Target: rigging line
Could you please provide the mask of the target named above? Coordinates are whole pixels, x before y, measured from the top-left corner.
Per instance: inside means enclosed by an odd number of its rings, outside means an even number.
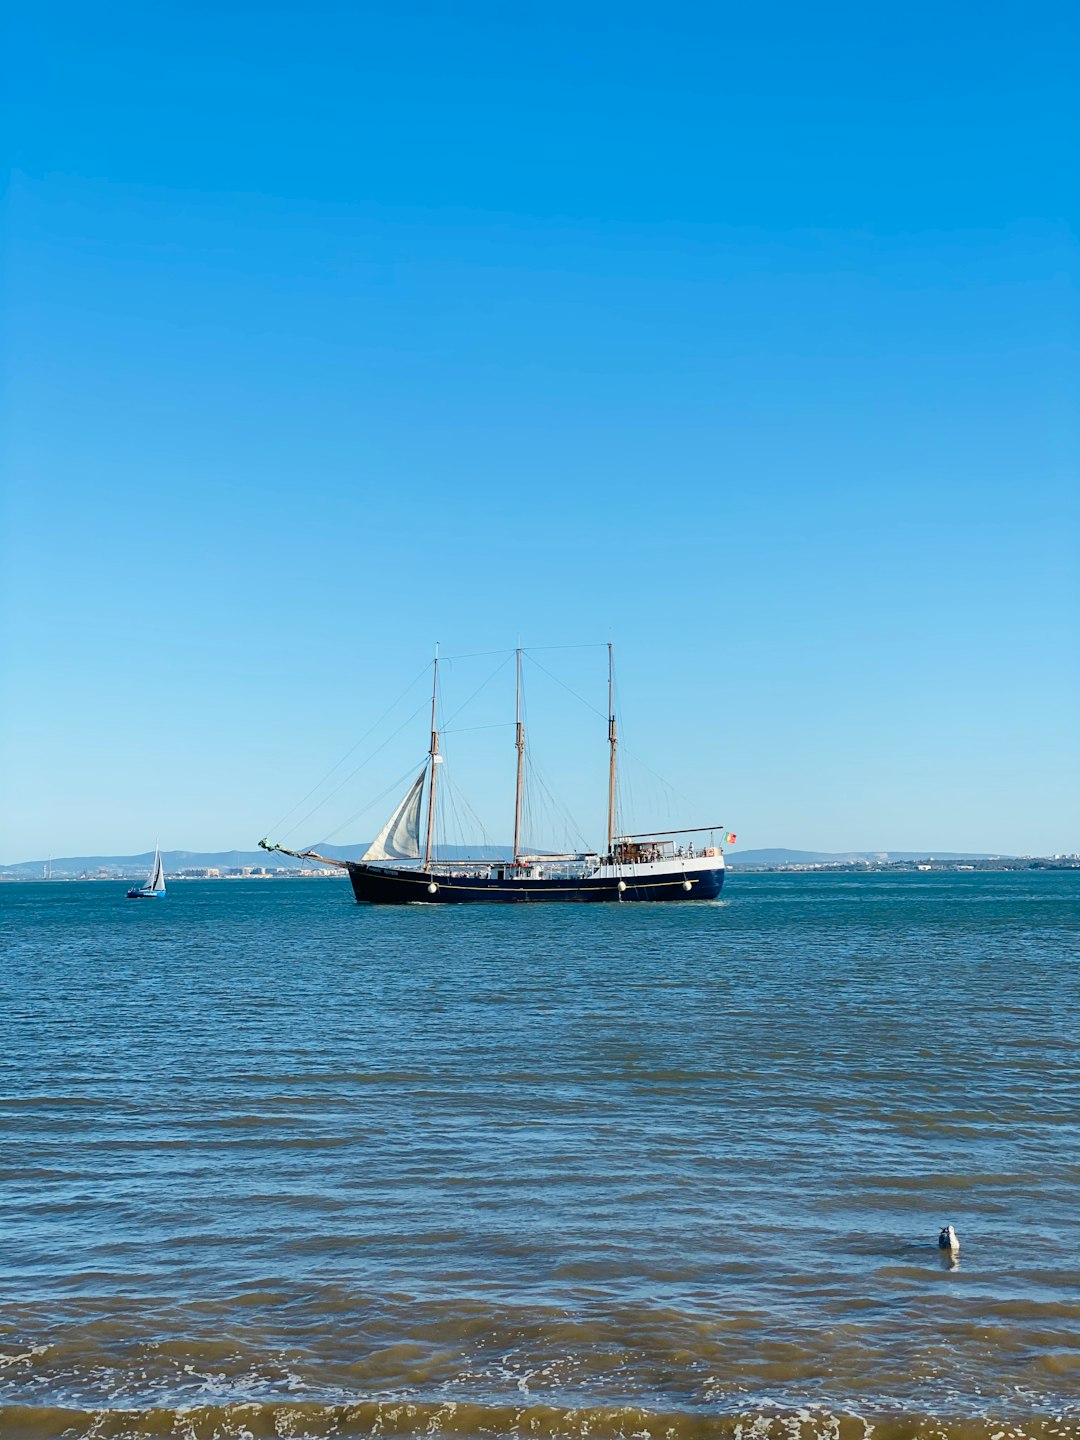
[[[463,849],[469,849],[465,829],[459,807],[462,795],[450,772],[450,765],[445,763],[441,777],[442,793],[445,803],[440,810],[440,818],[437,824],[441,846],[445,847],[450,843],[456,843]]]
[[[474,828],[474,833],[479,833],[480,849],[495,850],[499,849],[469,801],[467,796],[460,786],[454,782],[453,787],[457,803],[461,806],[465,816]],[[468,851],[473,843],[469,839],[464,824],[462,822],[460,836],[464,850]]]
[[[620,736],[620,751],[626,756],[644,769],[664,786],[671,795],[692,806],[698,802],[683,794],[664,777],[650,767],[625,745],[625,741]]]
[[[527,655],[536,651],[560,651],[599,648],[606,648],[606,642],[586,642],[578,644],[553,646],[535,646],[523,647],[523,654]]]
[[[296,822],[287,834],[293,834],[336,795],[377,755],[428,706],[429,701],[425,698],[413,713],[402,721],[401,725],[357,766],[331,791],[310,810],[301,820]]]
[[[482,844],[489,850],[494,844],[482,820],[469,803],[468,795],[455,782],[454,789],[455,795],[468,817],[479,831]],[[464,830],[461,837],[464,838]]]
[[[440,799],[435,828],[435,842],[433,846],[433,858],[445,858],[445,852],[456,836],[460,836],[461,828],[453,788],[449,781],[446,762],[442,767]]]
[[[453,790],[457,799],[479,830],[485,848],[496,848],[490,836],[479,817],[473,808],[463,790],[454,782],[450,781],[449,784]]]
[[[443,767],[440,804],[436,824],[436,843],[433,847],[433,855],[445,859],[448,847],[461,832],[461,824],[453,788],[450,784],[445,763]]]
[[[685,795],[675,787],[664,777],[654,770],[626,745],[624,735],[619,736],[619,746],[620,752],[638,764],[663,785],[674,796],[685,803],[692,806],[698,803]],[[621,689],[616,678],[615,687],[615,696],[617,713],[622,713]]]
[[[590,850],[589,842],[575,816],[549,786],[531,750],[526,750],[527,797],[533,781],[549,804],[552,817],[562,825],[567,840],[575,836],[579,849]],[[523,685],[523,718],[528,725],[528,689]],[[539,662],[535,661],[537,665],[559,683],[564,684]],[[571,694],[588,706],[588,702],[571,690]],[[555,648],[593,648],[583,646],[579,647],[550,647]],[[526,656],[530,652],[522,651]]]
[[[545,651],[572,650],[590,648],[604,648],[607,642],[587,642],[579,644],[550,646],[521,647],[524,655],[534,649]],[[514,648],[509,651],[498,649],[481,652],[470,652],[462,654],[442,657],[446,662],[476,658],[482,658],[493,655],[514,654]]]
[[[590,702],[585,699],[539,661],[533,658],[531,652],[526,651],[522,653],[530,659],[531,663],[538,667],[565,689],[581,703],[602,719],[607,720],[607,715],[598,709]]]
[[[324,844],[332,839],[370,809],[377,805],[389,795],[399,790],[402,785],[416,773],[416,767],[415,762],[403,775],[389,784],[385,790],[368,802],[320,840],[317,844]]]
[[[418,674],[369,728],[322,777],[308,793],[300,800],[273,826],[265,833],[269,835],[277,831],[305,804],[369,737],[395,708],[426,672],[429,667],[426,663],[424,667]]]
[[[465,733],[470,733],[481,730],[489,730],[495,728],[505,729],[508,728],[513,728],[515,722],[510,721],[506,722],[497,722],[492,724],[452,729],[443,728],[440,732],[444,736],[448,734],[459,735]]]
[[[453,661],[474,658],[482,658],[493,655],[509,655],[514,653],[513,650],[507,651],[501,649],[482,652],[471,652],[461,655],[447,656],[442,658],[448,663]]]
[[[543,774],[532,758],[527,756],[527,764],[529,772],[550,804],[553,814],[567,827],[566,834],[576,836],[582,849],[589,850],[589,843],[575,817],[552,791],[546,782]]]
[[[514,653],[510,651],[506,655],[501,664],[497,666],[465,702],[455,710],[448,720],[444,720],[441,728],[445,730],[472,702],[481,692],[501,671],[508,664]]]
[[[468,835],[467,814],[463,814],[464,796],[456,782],[451,782],[447,787],[452,797],[453,813],[456,827],[456,840],[462,851],[468,853],[470,846]]]

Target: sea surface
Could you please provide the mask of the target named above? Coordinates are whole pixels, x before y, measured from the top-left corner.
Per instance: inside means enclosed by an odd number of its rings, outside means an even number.
[[[1004,1440],[1080,1436],[1080,872],[1015,874],[733,875],[718,904],[366,908],[337,880],[173,883],[164,901],[128,902],[115,882],[0,885],[0,1436],[15,1437],[509,1436],[723,1440]],[[953,1264],[935,1245],[942,1224],[955,1224],[963,1248]]]

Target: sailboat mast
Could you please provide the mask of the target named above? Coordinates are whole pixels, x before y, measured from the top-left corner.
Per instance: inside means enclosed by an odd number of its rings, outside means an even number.
[[[433,683],[431,717],[431,729],[429,795],[424,866],[425,870],[430,869],[434,828],[437,770],[442,758],[439,754],[439,737],[436,725],[436,712],[439,656],[437,644],[433,667]]]
[[[517,864],[519,859],[523,792],[525,745],[524,729],[521,708],[521,666],[522,652],[520,646],[516,649],[516,737],[517,761],[513,844],[513,863]]]
[[[608,801],[607,851],[609,856],[614,856],[614,842],[616,795],[616,757],[617,745],[616,722],[614,707],[613,645],[609,642],[607,647],[609,660],[608,706],[609,718],[609,745],[610,749],[609,772]]]

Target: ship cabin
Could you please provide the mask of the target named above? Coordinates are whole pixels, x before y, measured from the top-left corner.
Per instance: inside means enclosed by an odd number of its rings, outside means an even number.
[[[616,840],[613,851],[613,861],[617,864],[649,863],[664,859],[675,858],[676,850],[674,840],[636,840]]]
[[[719,848],[695,843],[691,832],[686,832],[680,840],[678,832],[675,839],[659,835],[641,835],[615,838],[610,862],[619,865],[642,864],[716,856],[722,853]]]

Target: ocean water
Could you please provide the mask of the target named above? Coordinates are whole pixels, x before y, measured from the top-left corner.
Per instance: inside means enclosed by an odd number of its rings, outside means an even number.
[[[4,1436],[482,1436],[934,1440],[1080,1436],[1080,874],[735,875],[718,904],[367,909],[338,881],[173,883],[165,901],[132,903],[116,883],[0,886],[0,1433]],[[958,1263],[940,1255],[935,1236],[950,1221],[961,1235]]]

